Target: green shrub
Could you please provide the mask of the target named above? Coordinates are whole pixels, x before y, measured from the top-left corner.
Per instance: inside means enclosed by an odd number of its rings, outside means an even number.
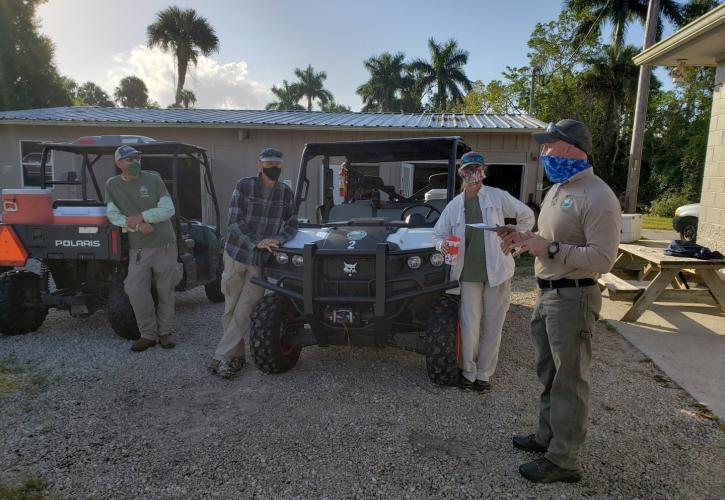
[[[653,201],[647,210],[648,214],[661,217],[673,217],[676,209],[680,206],[691,203],[693,201],[681,194],[669,192],[661,195]]]

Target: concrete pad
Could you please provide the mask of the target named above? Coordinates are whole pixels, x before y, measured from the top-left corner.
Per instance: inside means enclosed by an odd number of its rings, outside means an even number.
[[[725,313],[715,306],[686,303],[653,304],[635,323],[619,321],[630,307],[630,302],[611,301],[605,296],[603,300],[602,315],[623,336],[654,362],[665,374],[721,419],[725,419]]]

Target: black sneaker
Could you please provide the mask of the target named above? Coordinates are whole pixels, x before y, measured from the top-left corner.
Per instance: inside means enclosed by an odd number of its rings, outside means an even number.
[[[462,375],[461,375],[459,379],[458,385],[459,389],[464,390],[476,390],[475,387],[476,382],[469,381],[467,378]]]
[[[519,467],[519,471],[523,477],[533,482],[543,483],[564,482],[579,482],[582,478],[582,472],[579,470],[564,469],[556,465],[545,458],[540,458],[524,464]]]
[[[480,393],[486,392],[491,390],[491,384],[487,381],[480,380],[476,380],[473,384],[473,390],[474,390]]]
[[[525,451],[530,452],[544,453],[547,451],[547,447],[540,444],[535,440],[535,434],[531,434],[526,436],[522,435],[518,435],[513,437],[512,441],[515,448]]]

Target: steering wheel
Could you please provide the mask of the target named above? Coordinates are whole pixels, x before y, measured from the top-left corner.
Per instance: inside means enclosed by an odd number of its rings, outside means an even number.
[[[401,212],[401,216],[400,220],[405,220],[407,212],[414,208],[419,207],[424,207],[429,209],[427,215],[426,213],[425,219],[428,220],[433,211],[437,212],[440,218],[441,211],[436,207],[428,203],[422,202],[412,204],[407,207]]]

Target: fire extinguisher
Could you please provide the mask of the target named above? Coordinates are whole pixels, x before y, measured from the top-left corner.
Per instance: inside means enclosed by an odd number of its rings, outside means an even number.
[[[339,193],[342,198],[345,199],[347,198],[348,188],[348,184],[347,180],[348,176],[348,172],[346,166],[343,165],[340,169],[339,173],[340,181]]]

